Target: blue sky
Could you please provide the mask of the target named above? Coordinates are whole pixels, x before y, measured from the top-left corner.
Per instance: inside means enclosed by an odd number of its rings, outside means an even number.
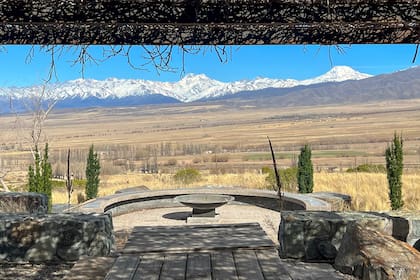
[[[305,79],[320,75],[328,71],[332,66],[347,65],[361,72],[375,75],[383,73],[388,73],[419,65],[420,59],[419,57],[413,65],[412,61],[415,50],[415,45],[344,45],[340,46],[344,53],[338,52],[335,47],[321,46],[287,46],[233,46],[227,63],[221,63],[214,51],[207,51],[192,55],[186,55],[184,61],[185,73],[205,74],[210,77],[224,82],[246,79],[253,79],[257,77]],[[47,77],[51,56],[35,47],[34,56],[30,62],[26,61],[30,46],[5,46],[0,52],[0,87],[9,86],[27,86],[41,83]],[[176,81],[181,78],[182,56],[180,51],[175,47],[171,65],[179,69],[173,73],[167,72],[157,73],[153,67],[149,66],[144,70],[135,70],[128,65],[124,57],[115,57],[99,64],[87,63],[83,77],[101,80],[112,77],[121,78],[172,81]],[[56,61],[56,65],[58,81],[62,82],[82,77],[80,65],[72,65],[77,56],[73,51],[66,51]],[[98,59],[102,57],[103,47],[99,46],[90,47],[89,52]],[[139,60],[143,54],[138,47],[133,53],[132,58],[134,62],[141,63],[145,60]]]

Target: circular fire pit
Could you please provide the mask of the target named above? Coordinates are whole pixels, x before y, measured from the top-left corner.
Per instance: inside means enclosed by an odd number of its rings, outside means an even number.
[[[230,201],[234,200],[234,197],[228,195],[210,194],[191,194],[187,195],[183,195],[175,197],[175,201],[179,202],[186,206],[192,207],[193,209],[192,213],[192,217],[215,217],[215,208],[222,206]]]

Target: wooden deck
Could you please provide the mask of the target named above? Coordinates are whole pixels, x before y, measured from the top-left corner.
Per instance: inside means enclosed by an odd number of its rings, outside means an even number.
[[[135,227],[132,232],[123,250],[124,254],[159,252],[187,252],[209,250],[216,250],[246,248],[274,248],[275,245],[262,229],[258,223],[252,223],[250,224],[205,225],[193,225],[161,227]]]
[[[291,264],[279,258],[277,247],[267,236],[258,223],[249,224],[211,225],[156,227],[135,227],[123,250],[106,276],[105,280],[132,280],[136,279],[149,280],[181,279],[190,280],[196,279],[205,280],[228,280],[232,279],[239,280],[263,280],[278,279],[282,280],[303,279],[341,279],[331,267],[322,268],[315,273],[312,267],[301,266],[299,271]]]

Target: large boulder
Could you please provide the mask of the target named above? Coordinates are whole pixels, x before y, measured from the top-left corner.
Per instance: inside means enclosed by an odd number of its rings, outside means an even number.
[[[411,245],[420,251],[420,211],[394,211],[383,214],[389,217],[393,222],[393,231],[392,235],[399,240],[404,241]]]
[[[82,256],[106,256],[110,254],[114,246],[114,240],[112,220],[111,215],[105,214],[89,214],[72,213],[68,214],[54,214],[33,216],[22,214],[0,214],[0,261],[29,261],[33,262],[56,261],[73,261],[78,259]]]
[[[335,268],[344,273],[353,275],[364,280],[372,279],[379,280],[392,279],[396,280],[409,279],[420,279],[420,253],[412,247],[406,243],[395,239],[392,236],[386,235],[378,231],[367,228],[357,222],[347,225],[347,230],[342,240],[334,265]]]
[[[0,192],[0,213],[16,213],[39,214],[43,214],[47,213],[48,209],[48,197],[44,194],[28,192]]]
[[[348,224],[357,221],[366,227],[370,227],[387,233],[392,235],[392,222],[390,219],[370,213],[360,212],[335,212],[313,211],[283,211],[281,214],[281,221],[279,229],[280,256],[284,258],[292,258],[301,259],[309,261],[326,261],[333,262],[335,258]]]

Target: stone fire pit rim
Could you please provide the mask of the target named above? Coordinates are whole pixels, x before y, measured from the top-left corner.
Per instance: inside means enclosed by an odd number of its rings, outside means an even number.
[[[198,193],[194,193],[196,194],[191,194],[181,195],[174,197],[174,200],[186,206],[198,209],[207,209],[216,208],[221,206],[235,199],[233,196],[220,194]],[[204,199],[208,197],[210,199]]]

